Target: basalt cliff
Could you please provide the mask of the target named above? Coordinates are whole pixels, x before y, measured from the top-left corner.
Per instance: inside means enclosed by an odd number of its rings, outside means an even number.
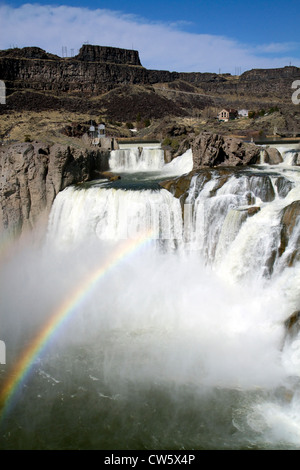
[[[31,143],[21,143],[0,147],[0,233],[6,233],[17,238],[23,232],[41,226],[47,219],[53,202],[58,192],[70,185],[87,181],[97,177],[100,172],[108,169],[108,160],[109,152],[102,152],[88,148],[73,148],[55,144],[51,146],[38,142]]]
[[[251,107],[274,106],[280,104],[291,107],[292,82],[300,77],[300,69],[292,66],[276,69],[249,70],[238,76],[225,74],[192,72],[194,73],[173,72],[162,70],[149,70],[142,66],[138,51],[84,44],[74,57],[63,58],[47,52],[37,47],[16,48],[0,51],[0,80],[5,82],[7,94],[7,104],[0,109],[1,113],[11,109],[63,109],[84,111],[95,108],[104,113],[123,120],[129,119],[136,116],[137,112],[141,112],[149,117],[160,117],[168,115],[190,115],[209,106]],[[141,87],[135,95],[131,100],[132,87]],[[113,94],[108,93],[115,90]]]

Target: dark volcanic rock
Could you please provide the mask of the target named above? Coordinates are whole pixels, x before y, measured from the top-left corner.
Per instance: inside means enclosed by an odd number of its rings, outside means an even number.
[[[282,226],[281,233],[281,240],[279,250],[279,256],[282,256],[286,250],[291,239],[293,235],[295,238],[293,245],[288,256],[287,263],[289,266],[293,266],[295,262],[300,260],[300,233],[299,229],[300,209],[300,201],[295,201],[289,205],[282,210],[281,215],[281,222]],[[298,232],[294,231],[298,228]]]
[[[230,74],[172,72],[164,70],[149,70],[142,67],[138,51],[94,45],[82,45],[79,54],[73,57],[62,58],[36,47],[17,48],[0,51],[0,74],[1,80],[5,81],[8,96],[18,90],[33,90],[42,92],[96,94],[104,93],[126,83],[143,85],[181,82],[180,89],[181,93],[175,98],[181,101],[189,99],[190,106],[199,108],[198,101],[200,99],[200,110],[204,101],[211,106],[211,95],[218,97],[231,96],[231,107],[234,100],[240,100],[241,96],[256,97],[251,103],[261,103],[260,99],[269,96],[274,99],[274,106],[279,101],[291,104],[291,84],[293,80],[299,78],[299,67],[287,67],[280,69],[264,69],[245,72],[239,79],[232,80]],[[199,87],[198,93],[191,92],[191,86]]]
[[[286,329],[287,335],[291,338],[293,338],[299,333],[300,329],[300,311],[295,311],[285,320],[284,325]]]
[[[278,177],[275,183],[275,184],[277,188],[278,194],[280,198],[285,198],[286,196],[295,185],[294,183],[290,181],[286,178],[282,176]]]
[[[100,62],[104,62],[118,64],[126,64],[138,66],[141,66],[141,64],[138,51],[134,50],[130,50],[112,47],[107,47],[95,45],[83,45],[80,49],[79,54],[73,58],[81,61]]]
[[[212,176],[210,170],[203,170],[199,172],[192,171],[188,173],[181,176],[177,177],[171,179],[160,183],[160,186],[169,191],[170,191],[173,196],[179,199],[183,211],[184,213],[184,205],[189,192],[189,190],[193,176],[195,176],[197,180],[197,191],[195,194],[195,198],[197,196],[206,183],[210,180]]]
[[[160,183],[160,186],[169,191],[174,197],[179,198],[188,191],[191,182],[192,176],[196,173],[194,172],[193,172],[188,173],[188,174],[170,179]]]
[[[261,209],[261,208],[257,206],[252,206],[254,207],[249,207],[251,208],[247,209],[247,212],[248,216],[252,217],[254,215],[260,211]]]
[[[262,174],[257,174],[259,175],[252,175],[250,178],[250,191],[252,191],[255,196],[260,198],[263,202],[270,202],[274,200],[275,198],[275,193],[270,176]]]
[[[276,148],[268,147],[268,148],[264,150],[264,154],[263,159],[264,163],[267,163],[273,165],[278,164],[283,162],[283,159],[280,153]]]
[[[38,47],[26,47],[22,48],[13,48],[5,50],[0,51],[0,58],[3,57],[28,58],[26,59],[39,59],[56,60],[60,60],[59,56],[49,53]]]
[[[210,167],[219,166],[237,166],[255,164],[260,159],[260,148],[253,144],[246,143],[238,139],[204,132],[197,136],[192,143],[192,148],[194,164],[193,169],[196,170],[206,166]]]
[[[104,95],[99,102],[101,106],[112,119],[120,120],[135,121],[139,113],[141,119],[146,117],[152,119],[173,115],[179,116],[183,116],[187,113],[185,110],[172,101],[162,96],[159,96],[150,86],[148,90],[143,90],[138,87],[134,88],[131,84],[126,86],[120,87]]]
[[[22,143],[0,148],[0,168],[1,172],[0,189],[0,230],[6,230],[15,235],[19,235],[23,229],[33,228],[43,216],[47,217],[54,199],[58,192],[72,184],[89,180],[95,177],[97,171],[105,171],[108,167],[108,153],[87,149],[74,149],[56,144],[51,147],[41,143],[36,142],[32,144]]]

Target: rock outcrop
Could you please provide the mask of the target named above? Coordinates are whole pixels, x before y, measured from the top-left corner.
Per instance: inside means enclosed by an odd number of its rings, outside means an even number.
[[[258,163],[260,156],[260,148],[254,144],[246,143],[238,139],[204,132],[197,136],[192,143],[193,161],[194,162],[193,171],[204,167],[227,166],[240,166]]]
[[[184,73],[145,69],[141,64],[138,51],[93,45],[83,45],[75,57],[61,58],[35,47],[17,48],[0,51],[0,79],[4,80],[9,91],[22,89],[40,91],[70,92],[95,93],[103,93],[125,84],[134,84],[149,85],[157,83],[168,83],[178,80],[183,80],[198,85],[204,83],[210,84],[226,81],[224,77],[214,73]]]
[[[195,199],[206,184],[209,181],[213,178],[215,182],[214,187],[209,192],[209,197],[214,197],[219,189],[234,175],[238,178],[242,177],[246,178],[248,191],[247,200],[247,204],[251,205],[255,204],[255,198],[259,198],[262,202],[270,202],[274,200],[275,194],[270,176],[253,172],[244,172],[241,167],[235,168],[223,167],[221,166],[217,168],[211,169],[203,167],[197,170],[194,170],[187,174],[164,181],[160,185],[172,193],[177,198],[183,201],[188,195],[190,190],[192,177],[195,177],[194,182],[194,186],[198,189],[193,191],[195,191],[194,197]],[[259,209],[255,208],[251,208],[249,215],[256,213]]]
[[[112,47],[99,46],[89,45],[83,45],[80,50],[77,56],[74,57],[75,60],[78,60],[92,62],[102,62],[118,64],[124,64],[137,66],[141,66],[141,64],[138,51],[134,50],[130,50]]]
[[[300,215],[300,201],[295,201],[287,206],[282,210],[281,217],[281,241],[279,249],[279,256],[281,256],[285,253],[290,240],[294,237],[293,243],[289,250],[288,254],[288,258],[286,262],[289,266],[293,266],[295,262],[300,260],[300,235],[299,231]],[[298,224],[298,231],[295,230]]]
[[[299,333],[300,329],[300,311],[295,311],[285,320],[284,325],[286,329],[286,334],[288,338],[293,339]]]
[[[277,188],[278,196],[281,198],[285,198],[286,196],[295,185],[296,184],[292,182],[285,177],[282,176],[278,178],[277,179],[275,183],[275,184]]]
[[[271,165],[275,165],[283,162],[283,160],[282,156],[278,150],[276,148],[268,147],[263,152],[263,162]]]
[[[107,170],[109,152],[102,152],[98,150],[84,149],[76,149],[56,144],[51,146],[41,143],[22,143],[0,148],[0,155],[0,232],[7,231],[11,234],[17,236],[25,229],[32,229],[44,216],[48,217],[53,201],[58,192],[72,184],[90,180],[97,176],[98,172]]]
[[[230,96],[231,103],[238,100],[243,101],[243,96],[250,96],[252,102],[259,106],[260,100],[269,94],[274,100],[274,105],[280,101],[291,105],[291,83],[300,77],[300,69],[296,67],[285,67],[281,69],[269,69],[253,70],[245,73],[233,80],[230,74],[203,73],[197,72],[172,72],[164,70],[148,70],[141,65],[138,51],[94,45],[83,45],[78,54],[73,57],[66,57],[62,58],[36,47],[14,48],[0,51],[0,79],[5,82],[9,96],[12,92],[20,90],[31,90],[44,92],[97,94],[106,92],[124,84],[130,84],[151,85],[181,81],[199,88],[198,92],[216,96],[220,100],[224,96]],[[180,99],[187,95],[181,93]]]
[[[35,59],[58,60],[60,59],[59,56],[49,53],[48,53],[44,50],[38,47],[26,47],[22,48],[12,48],[5,50],[1,50],[0,53],[0,58],[9,57],[18,58]]]

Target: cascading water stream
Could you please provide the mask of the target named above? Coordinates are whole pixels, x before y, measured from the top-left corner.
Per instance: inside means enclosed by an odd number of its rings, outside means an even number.
[[[150,237],[152,240],[163,241],[173,248],[177,240],[182,241],[182,219],[180,202],[167,191],[163,189],[159,191],[151,190],[138,191],[93,187],[83,190],[70,187],[59,194],[50,216],[48,240],[60,247],[66,248],[86,241],[105,240],[113,242],[137,237],[147,232],[151,233]]]
[[[1,271],[0,294],[7,314],[3,327],[7,337],[18,339],[12,348],[17,356],[21,347],[67,297],[72,299],[75,286],[105,263],[108,267],[74,307],[66,324],[53,335],[43,356],[36,358],[32,377],[21,390],[19,400],[5,422],[0,423],[2,441],[0,448],[29,448],[37,435],[39,448],[158,449],[265,449],[300,448],[300,399],[299,395],[300,349],[298,333],[293,338],[287,334],[284,322],[294,312],[299,310],[300,263],[298,258],[300,223],[297,215],[287,234],[283,233],[283,219],[300,199],[300,183],[297,168],[269,170],[264,167],[230,172],[213,170],[195,173],[183,198],[178,200],[166,189],[132,188],[126,179],[122,188],[112,182],[104,182],[67,188],[56,196],[49,219],[47,241],[41,253],[28,252]],[[191,171],[191,151],[160,169],[162,179],[169,175],[179,175]],[[141,168],[139,158],[135,159],[130,156],[110,164],[120,171],[158,171],[151,162]],[[147,236],[144,245],[133,244],[134,249],[114,263],[108,263],[125,241],[139,239],[145,232]]]
[[[136,147],[138,148],[125,149],[121,149],[112,151],[110,157],[109,161],[109,165],[111,170],[117,172],[147,171],[157,171],[162,169],[164,164],[164,153],[162,149],[158,148],[146,148]]]

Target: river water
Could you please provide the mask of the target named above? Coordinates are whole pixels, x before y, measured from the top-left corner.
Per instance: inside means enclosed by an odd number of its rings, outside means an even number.
[[[209,179],[200,174],[192,178],[184,203],[159,186],[159,181],[189,172],[192,163],[190,150],[169,165],[165,165],[157,148],[147,161],[147,150],[140,161],[136,150],[112,154],[111,169],[120,171],[121,179],[114,182],[101,180],[65,189],[55,199],[49,219],[47,237],[38,249],[29,243],[4,259],[0,270],[1,338],[6,343],[6,365],[0,365],[2,408],[0,420],[0,449],[88,449],[121,450],[300,449],[300,340],[297,333],[288,336],[284,323],[289,316],[300,309],[300,264],[289,262],[299,243],[300,221],[296,222],[284,253],[279,257],[282,210],[300,198],[299,168],[292,165],[287,152],[285,163],[273,167],[262,165],[234,172],[226,177],[213,170]],[[252,217],[247,215],[249,207],[258,208]]]

